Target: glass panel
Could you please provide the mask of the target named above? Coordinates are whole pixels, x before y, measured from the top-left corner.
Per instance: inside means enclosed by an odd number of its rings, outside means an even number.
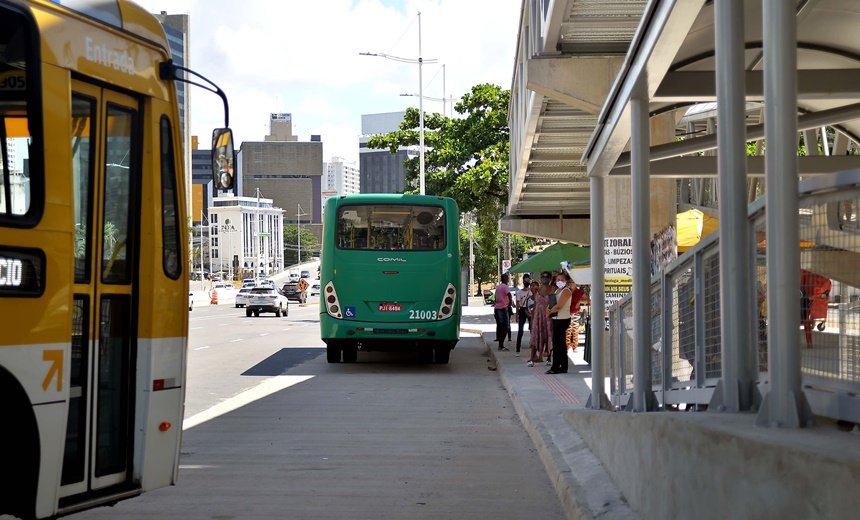
[[[69,407],[66,432],[65,450],[62,473],[62,486],[83,481],[85,477],[87,397],[89,328],[89,300],[87,296],[75,295],[72,310],[71,360],[69,381],[70,391]]]
[[[131,233],[131,200],[136,165],[132,159],[134,150],[132,139],[135,113],[129,109],[108,105],[106,129],[107,133],[105,147],[104,232],[103,237],[102,280],[107,283],[130,283],[132,269],[130,249],[133,243]]]
[[[97,416],[96,437],[95,477],[123,472],[126,468],[129,433],[129,418],[131,345],[128,325],[131,321],[129,298],[112,296],[101,298],[100,333],[98,355]]]
[[[431,206],[389,205],[375,205],[361,206],[353,205],[340,208],[337,221],[337,244],[339,248],[387,251],[406,250],[440,250],[446,247],[444,208]]]
[[[30,164],[30,154],[33,143],[28,118],[32,109],[26,100],[37,91],[28,85],[27,67],[30,56],[28,26],[27,21],[19,14],[0,9],[0,54],[0,160],[0,217],[11,215],[19,216],[27,214],[30,209],[32,194]]]
[[[174,155],[170,121],[164,116],[161,121],[161,171],[162,193],[162,211],[163,259],[163,267],[166,275],[174,279],[178,278],[181,272],[180,259],[180,229],[178,205],[177,200]]]
[[[87,283],[90,279],[90,265],[91,235],[90,231],[91,219],[91,207],[90,188],[92,181],[94,150],[93,127],[95,104],[93,100],[73,96],[72,105],[72,141],[71,139],[73,188],[75,219],[75,283]]]

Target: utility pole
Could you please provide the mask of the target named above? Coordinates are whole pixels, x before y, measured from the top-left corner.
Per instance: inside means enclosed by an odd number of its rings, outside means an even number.
[[[297,203],[297,263],[301,264],[301,240],[300,227],[301,209],[300,204]]]
[[[473,215],[469,214],[469,296],[471,296],[471,293],[474,289],[474,260],[475,262],[473,246],[474,241],[473,234],[473,227],[472,216]]]

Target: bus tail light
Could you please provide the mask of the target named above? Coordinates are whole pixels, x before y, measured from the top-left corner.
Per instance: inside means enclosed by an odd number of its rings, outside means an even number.
[[[437,318],[439,320],[447,319],[452,315],[455,308],[456,300],[456,289],[453,284],[449,283],[442,298]]]
[[[337,294],[332,282],[330,280],[326,285],[323,291],[324,297],[324,303],[327,313],[332,317],[340,319],[343,317]]]

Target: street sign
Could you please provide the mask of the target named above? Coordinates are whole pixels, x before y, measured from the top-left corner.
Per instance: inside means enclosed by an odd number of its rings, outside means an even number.
[[[502,273],[505,273],[509,271],[511,267],[511,260],[509,259],[503,259],[502,262]]]

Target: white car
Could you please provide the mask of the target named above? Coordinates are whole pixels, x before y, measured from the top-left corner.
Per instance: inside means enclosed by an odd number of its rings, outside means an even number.
[[[247,286],[241,288],[236,295],[235,300],[235,307],[238,308],[243,307],[247,304],[250,293],[254,286]]]
[[[299,278],[300,278],[298,273],[294,273],[294,272],[289,274],[289,281],[294,283],[297,282],[298,282]]]
[[[308,290],[309,294],[309,296],[313,297],[315,296],[319,296],[321,291],[320,286],[320,282],[319,280],[315,280],[310,283],[310,286]]]
[[[273,288],[269,287],[257,287],[250,290],[246,307],[246,317],[250,317],[252,314],[257,317],[263,312],[273,312],[276,317],[287,316],[289,311],[289,301],[280,292]]]
[[[236,288],[232,285],[233,284],[220,282],[221,283],[215,283],[214,287],[213,285],[213,290],[219,291],[236,291]]]

